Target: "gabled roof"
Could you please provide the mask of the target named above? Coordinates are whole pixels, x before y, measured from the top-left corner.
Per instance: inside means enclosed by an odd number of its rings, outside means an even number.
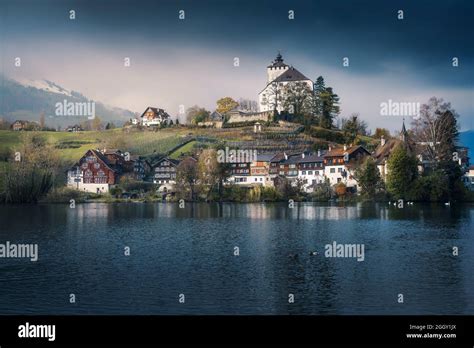
[[[280,75],[273,81],[276,82],[293,82],[298,81],[311,80],[308,78],[295,68],[294,67],[290,67],[290,68]]]
[[[341,147],[332,149],[325,154],[324,156],[325,158],[330,157],[342,157],[347,153],[349,156],[358,150],[361,149],[367,153],[368,154],[370,154],[370,152],[360,145],[359,145],[349,147],[345,150]]]
[[[152,110],[152,111],[154,114],[154,118],[170,118],[170,115],[163,109],[158,108],[154,107],[147,107],[140,117],[143,118],[145,114],[148,110]]]
[[[178,160],[167,157],[162,157],[156,162],[151,166],[154,167],[155,167],[162,162],[166,160],[166,161],[170,162],[173,166],[175,166],[179,165],[180,161]]]
[[[383,164],[385,160],[389,157],[392,152],[398,145],[402,143],[403,142],[399,139],[394,138],[387,140],[384,145],[379,145],[375,150],[373,156],[375,160],[376,164]]]
[[[262,154],[257,154],[257,158],[256,161],[263,162],[270,162],[275,156],[275,154],[273,153],[260,153]]]

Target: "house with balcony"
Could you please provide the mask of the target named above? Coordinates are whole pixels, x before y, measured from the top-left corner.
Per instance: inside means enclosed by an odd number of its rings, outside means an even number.
[[[344,183],[349,188],[353,188],[354,191],[357,191],[357,182],[354,175],[356,169],[370,153],[363,147],[359,145],[355,146],[348,146],[344,145],[343,147],[335,148],[330,148],[323,158],[324,170],[324,176],[328,179],[330,184],[333,185],[340,183]]]

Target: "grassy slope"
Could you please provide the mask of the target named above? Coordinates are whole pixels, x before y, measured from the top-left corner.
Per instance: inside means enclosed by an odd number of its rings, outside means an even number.
[[[133,154],[142,155],[149,155],[155,152],[160,153],[166,152],[183,141],[182,135],[179,131],[171,130],[164,130],[156,132],[143,132],[137,133],[133,132],[129,133],[124,132],[120,129],[98,132],[80,132],[76,133],[62,132],[37,132],[54,145],[59,145],[66,142],[78,142],[81,147],[75,148],[60,148],[58,149],[63,159],[68,162],[72,162],[78,159],[89,149],[101,146],[115,147],[119,147],[124,150],[129,151]],[[5,131],[0,129],[0,150],[7,149],[14,150],[18,148],[23,132]]]

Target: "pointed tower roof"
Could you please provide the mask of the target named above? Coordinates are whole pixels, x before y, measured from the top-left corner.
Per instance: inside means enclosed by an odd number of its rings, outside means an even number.
[[[405,142],[407,141],[408,137],[408,133],[405,126],[404,118],[403,117],[402,129],[400,133],[400,139]]]
[[[281,54],[279,50],[278,53],[275,59],[272,63],[272,64],[268,66],[268,68],[275,67],[287,67],[288,65],[284,63],[284,59],[283,59]]]

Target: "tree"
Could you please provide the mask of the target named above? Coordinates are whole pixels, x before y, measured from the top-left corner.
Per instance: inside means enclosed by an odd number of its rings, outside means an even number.
[[[195,105],[187,109],[186,113],[186,117],[187,123],[189,123],[196,124],[200,122],[204,122],[208,120],[210,115],[210,111],[209,111],[204,108]]]
[[[360,121],[358,113],[354,113],[347,119],[342,119],[342,130],[343,130],[346,143],[353,143],[357,136],[358,135],[367,135],[367,125],[365,121]]]
[[[257,112],[258,110],[258,105],[257,101],[249,99],[241,98],[240,98],[238,102],[239,109],[249,112]]]
[[[361,189],[361,194],[367,197],[372,198],[376,196],[376,194],[383,190],[383,181],[381,178],[379,171],[373,158],[371,157],[367,157],[363,164],[356,169],[355,176],[357,181]]]
[[[322,106],[322,113],[320,123],[321,127],[329,129],[333,127],[334,120],[340,112],[339,99],[338,95],[334,93],[332,87],[327,87],[325,91],[320,95]]]
[[[93,131],[94,130],[98,131],[102,129],[102,123],[101,119],[97,116],[95,116],[91,123],[91,127]]]
[[[262,97],[262,105],[266,107],[268,110],[272,110],[274,114],[275,118],[278,112],[278,107],[281,105],[282,101],[282,85],[279,83],[274,81],[266,88],[265,92]]]
[[[315,123],[315,124],[320,125],[320,122],[322,118],[323,111],[323,107],[322,94],[326,92],[326,88],[323,76],[319,76],[313,86],[313,92],[314,96],[313,99],[312,111]]]
[[[193,157],[189,157],[180,162],[177,168],[176,185],[178,194],[182,197],[187,198],[192,201],[196,198],[196,186],[198,174],[198,169],[197,162]]]
[[[386,140],[387,139],[391,137],[389,130],[388,130],[385,128],[376,128],[376,130],[374,136],[375,139],[379,139],[383,136]]]
[[[447,151],[452,151],[454,143],[457,139],[458,133],[456,120],[457,114],[452,108],[450,103],[445,103],[442,98],[431,97],[427,104],[423,104],[420,109],[420,116],[413,119],[413,135],[415,140],[426,147],[426,154],[428,160],[435,162],[443,158]]]
[[[297,119],[303,123],[305,123],[306,116],[311,113],[312,99],[312,92],[310,88],[306,83],[302,82],[290,82],[283,86],[283,108]]]
[[[60,163],[60,159],[57,151],[52,144],[47,143],[45,139],[40,135],[35,133],[28,133],[23,136],[21,146],[15,150],[21,157],[15,159],[7,169],[4,179],[3,198],[7,203],[35,203],[46,195],[54,185],[56,178],[63,173]]]
[[[416,158],[409,154],[407,150],[403,144],[399,144],[393,151],[388,160],[387,166],[388,164],[387,186],[388,192],[392,194],[397,199],[406,199],[409,195],[410,189],[418,174]]]
[[[219,164],[217,160],[217,153],[215,149],[204,149],[201,153],[199,157],[198,164],[198,176],[199,184],[201,189],[200,191],[205,194],[206,200],[208,199],[214,187],[218,183],[219,169]]]
[[[222,114],[227,112],[233,109],[239,105],[239,103],[232,98],[230,97],[223,97],[216,101],[217,107],[216,111]]]

